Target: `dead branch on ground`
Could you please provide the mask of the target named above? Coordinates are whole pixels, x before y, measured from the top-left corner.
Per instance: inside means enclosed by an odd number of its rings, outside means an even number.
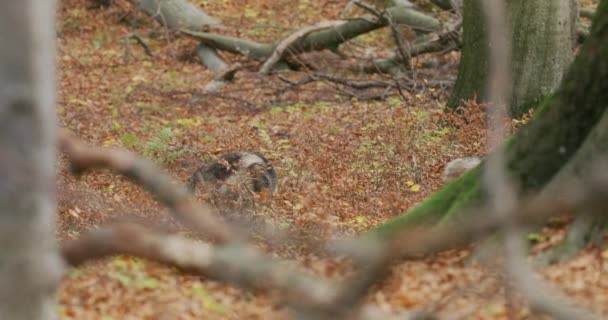
[[[331,21],[327,22],[323,22],[307,27],[301,29],[293,33],[278,43],[275,49],[272,54],[261,67],[258,73],[261,75],[267,75],[277,62],[282,59],[286,51],[297,41],[298,41],[305,36],[313,32],[322,30],[324,29],[336,27],[345,23],[345,21]]]
[[[458,21],[452,25],[448,26],[445,30],[437,33],[433,33],[428,35],[425,40],[416,42],[413,43],[409,50],[409,54],[406,58],[410,58],[423,54],[437,52],[444,54],[448,53],[454,50],[458,50],[461,46],[461,33],[462,21]],[[405,61],[402,54],[398,53],[389,58],[375,59],[362,68],[365,73],[394,73],[394,69],[398,69]]]
[[[359,35],[387,26],[389,22],[384,19],[379,19],[372,15],[365,15],[355,18],[332,22],[335,26],[331,28],[306,27],[289,36],[276,44],[268,44],[207,32],[212,27],[219,26],[219,22],[185,0],[153,1],[128,0],[134,5],[166,27],[170,30],[178,30],[185,34],[193,37],[209,48],[225,51],[246,56],[250,59],[260,61],[269,59],[276,51],[279,61],[284,52],[303,52],[333,48]],[[426,32],[438,30],[440,25],[439,21],[410,7],[397,6],[386,9],[386,12],[395,23],[407,25],[414,29]],[[205,51],[204,55],[200,56],[203,64],[216,69],[214,61],[222,60],[215,51]],[[269,65],[274,64],[273,59],[269,61]]]
[[[411,54],[409,48],[405,48],[404,38],[402,34],[398,30],[394,21],[389,11],[385,10],[381,11],[371,5],[366,3],[359,0],[355,0],[351,2],[368,11],[382,21],[384,21],[388,24],[391,29],[391,33],[397,47],[397,51],[406,67],[406,69],[410,70],[412,69],[411,58]]]
[[[244,68],[244,66],[238,62],[228,67],[224,68],[214,79],[205,86],[204,91],[206,93],[216,91],[223,87],[225,83],[233,80],[237,72],[238,71]]]
[[[333,27],[314,31],[300,37],[284,50],[290,52],[304,52],[334,48],[355,37],[368,32],[388,26],[388,22],[373,15],[364,15],[359,17],[345,20]],[[266,44],[248,40],[206,32],[198,32],[186,29],[180,29],[183,33],[191,36],[211,47],[232,53],[243,55],[253,60],[265,60],[276,50],[277,44]],[[387,10],[394,22],[407,25],[414,29],[430,32],[440,29],[438,21],[411,8],[393,7]]]
[[[278,78],[290,86],[282,90],[293,89],[314,82],[322,82],[335,89],[336,93],[351,98],[356,98],[362,101],[371,99],[375,97],[384,98],[390,96],[389,91],[394,89],[398,91],[403,90],[410,92],[419,86],[435,88],[438,87],[445,87],[451,85],[453,81],[446,80],[418,81],[401,77],[394,77],[392,81],[376,80],[363,80],[343,78],[331,75],[319,73],[311,73],[297,80],[292,80],[282,75],[281,74]],[[386,89],[381,93],[370,93],[372,94],[361,93],[361,91],[369,89]],[[403,93],[400,94],[403,98]]]

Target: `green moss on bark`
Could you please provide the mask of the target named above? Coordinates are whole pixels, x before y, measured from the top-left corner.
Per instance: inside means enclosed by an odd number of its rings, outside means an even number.
[[[470,201],[480,197],[481,193],[477,194],[480,190],[477,185],[480,180],[481,167],[476,167],[445,186],[421,204],[410,211],[406,214],[393,219],[388,223],[382,225],[372,230],[371,234],[382,237],[389,237],[405,228],[426,225],[433,225],[440,222],[445,218],[460,211],[461,208],[468,205]]]
[[[560,88],[552,97],[547,98],[538,110],[532,121],[522,128],[507,142],[506,153],[508,169],[513,179],[518,182],[522,192],[527,193],[540,191],[573,157],[592,133],[596,125],[608,107],[608,52],[608,0],[603,0],[599,6],[590,37],[581,50],[580,54],[570,68]],[[451,222],[466,222],[466,218],[463,214],[464,210],[481,204],[484,196],[481,186],[481,168],[475,168],[455,181],[445,186],[427,200],[404,215],[396,218],[372,230],[372,234],[389,237],[398,231],[420,225]]]

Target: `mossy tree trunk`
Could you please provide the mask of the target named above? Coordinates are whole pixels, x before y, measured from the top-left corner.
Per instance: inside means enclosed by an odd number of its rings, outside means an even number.
[[[589,38],[571,66],[557,92],[546,99],[537,110],[532,120],[507,141],[506,153],[509,171],[513,179],[519,183],[522,193],[541,192],[553,179],[557,179],[569,172],[582,173],[585,165],[594,158],[607,153],[608,134],[606,134],[608,98],[608,38],[608,0],[602,0],[598,9]],[[484,194],[480,184],[483,165],[470,171],[444,187],[424,202],[409,212],[390,221],[371,232],[384,237],[389,237],[397,231],[423,224],[434,224],[444,222],[466,222],[466,216],[462,215],[463,210],[483,203]]]
[[[512,49],[512,81],[511,114],[518,118],[532,107],[536,106],[556,89],[573,57],[573,46],[575,39],[575,26],[577,13],[575,0],[514,0],[508,1],[510,17]],[[492,44],[485,35],[484,19],[479,0],[465,0],[463,18],[463,46],[457,81],[447,106],[453,108],[459,106],[463,101],[475,98],[480,102],[485,101],[486,95],[486,81],[488,74],[488,47]]]

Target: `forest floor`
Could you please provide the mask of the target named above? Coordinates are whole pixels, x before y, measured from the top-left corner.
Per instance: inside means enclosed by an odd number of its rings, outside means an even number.
[[[451,88],[419,85],[401,95],[392,89],[382,102],[339,95],[336,88],[320,81],[292,89],[275,75],[259,80],[254,71],[258,66],[237,56],[225,55],[228,62],[240,61],[251,68],[238,73],[236,79],[214,94],[202,92],[215,75],[192,58],[196,42],[184,36],[165,34],[164,30],[124,1],[116,0],[111,8],[95,8],[91,0],[63,0],[59,11],[58,32],[58,122],[92,146],[119,146],[153,159],[179,181],[186,181],[202,161],[235,149],[262,152],[276,168],[279,179],[279,191],[258,213],[275,226],[299,229],[318,239],[356,235],[411,208],[442,186],[442,167],[454,157],[483,155],[485,137],[482,106],[471,104],[461,119],[441,111]],[[174,268],[130,257],[117,256],[68,270],[60,285],[57,310],[62,319],[282,319],[288,317],[287,311],[273,302],[272,292],[252,293],[200,277],[183,274]],[[433,257],[403,262],[393,267],[391,277],[368,296],[368,301],[388,310],[430,310],[448,319],[529,319],[529,309],[517,299],[509,304],[501,272],[494,267],[467,262],[471,249],[448,251]],[[145,190],[108,172],[96,172],[77,179],[71,176],[61,156],[58,167],[58,239],[70,239],[114,221],[137,220],[154,226],[176,226],[167,213]],[[337,18],[346,1],[288,1],[201,0],[194,2],[227,25],[226,33],[268,42],[299,27]],[[542,276],[582,304],[608,317],[608,251],[589,248],[570,261],[541,270]],[[269,254],[287,259],[297,268],[325,277],[339,279],[349,275],[348,264],[338,258],[328,258],[305,246],[290,245],[273,250],[259,243]],[[421,56],[414,61],[420,79],[454,80],[459,54]],[[360,48],[376,48],[372,55],[388,55],[393,44],[389,32],[381,31],[360,37],[344,50],[353,56],[364,51]],[[567,222],[561,221],[531,235],[535,251],[543,250],[562,239]],[[346,75],[343,65],[355,59],[340,60],[320,54],[317,59],[327,73]],[[147,43],[155,56],[149,57],[134,41],[129,44],[132,55],[125,61],[124,36],[136,31]],[[295,80],[306,76],[306,72],[293,72],[284,75]]]

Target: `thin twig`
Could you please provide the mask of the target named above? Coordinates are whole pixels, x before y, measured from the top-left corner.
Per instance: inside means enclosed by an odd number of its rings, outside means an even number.
[[[170,56],[175,59],[176,58],[176,54],[172,44],[171,34],[171,30],[170,30],[165,17],[163,13],[162,14],[161,2],[158,3],[157,11],[153,17],[155,16],[159,16],[162,23],[162,27],[164,31],[167,42],[167,46],[169,50]]]
[[[154,57],[153,53],[149,47],[141,37],[135,33],[130,33],[124,37],[124,48],[125,54],[124,52],[123,60],[125,64],[129,63],[130,59],[132,55],[130,48],[129,41],[130,43],[130,39],[135,39],[139,45],[143,48],[146,54],[150,57]]]

